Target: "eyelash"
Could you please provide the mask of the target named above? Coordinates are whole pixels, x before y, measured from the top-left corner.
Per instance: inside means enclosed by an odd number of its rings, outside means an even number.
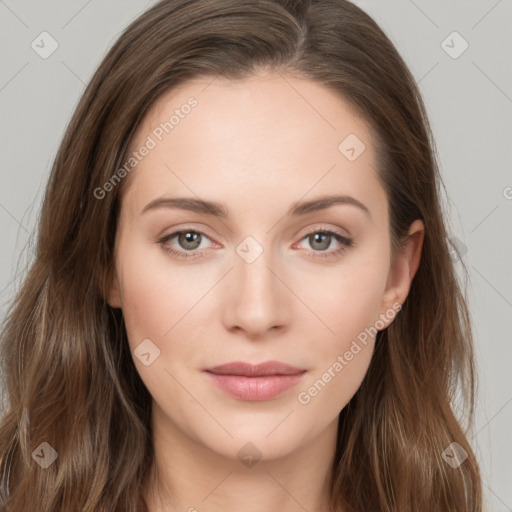
[[[318,228],[309,231],[301,238],[301,242],[309,237],[310,235],[319,233],[332,236],[342,246],[337,249],[326,251],[311,251],[315,254],[305,254],[309,257],[318,258],[332,258],[339,255],[354,245],[353,240],[342,235],[332,230]],[[201,253],[200,251],[192,250],[194,251],[177,250],[173,249],[167,245],[168,242],[177,236],[183,233],[195,233],[200,235],[209,239],[208,235],[200,231],[193,229],[182,229],[165,236],[158,241],[164,251],[178,258],[185,259],[200,257]]]

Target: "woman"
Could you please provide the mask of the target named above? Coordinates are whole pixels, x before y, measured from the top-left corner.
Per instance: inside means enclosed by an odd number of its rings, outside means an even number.
[[[454,272],[438,191],[441,183],[424,106],[414,80],[391,42],[368,15],[345,0],[216,0],[163,0],[143,14],[125,31],[103,61],[81,99],[57,155],[44,198],[36,257],[2,330],[2,357],[8,401],[0,432],[3,511],[23,511],[306,510],[331,511],[482,511],[479,466],[452,406],[459,385],[471,424],[475,390],[471,332],[466,305]]]

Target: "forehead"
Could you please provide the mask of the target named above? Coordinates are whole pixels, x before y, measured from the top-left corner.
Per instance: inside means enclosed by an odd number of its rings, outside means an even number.
[[[138,163],[129,177],[130,183],[125,198],[133,212],[141,210],[148,201],[166,193],[193,195],[224,201],[226,197],[237,198],[241,206],[249,196],[265,195],[271,200],[279,198],[289,203],[306,195],[334,191],[367,197],[371,201],[383,198],[377,178],[371,128],[341,96],[317,82],[278,73],[263,73],[244,80],[206,77],[197,78],[165,93],[152,107],[139,126],[132,141],[130,151],[136,151],[145,145],[151,148]]]

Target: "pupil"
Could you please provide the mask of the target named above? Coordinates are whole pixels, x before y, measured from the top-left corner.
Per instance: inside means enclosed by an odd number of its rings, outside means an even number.
[[[198,233],[190,232],[186,232],[181,235],[181,237],[180,244],[183,240],[183,242],[181,245],[185,248],[190,249],[194,249],[198,247],[199,243],[199,235]]]
[[[316,243],[320,244],[320,247],[317,246],[317,249],[326,249],[329,245],[330,241],[330,237],[331,235],[324,233],[317,233],[313,235],[313,244],[317,244]]]

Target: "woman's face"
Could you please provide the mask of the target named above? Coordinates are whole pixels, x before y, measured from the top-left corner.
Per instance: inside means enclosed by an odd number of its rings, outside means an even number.
[[[274,74],[260,74],[246,81],[199,78],[167,93],[155,105],[139,127],[130,151],[136,151],[122,203],[116,241],[115,274],[109,296],[110,305],[122,308],[135,367],[154,400],[154,419],[162,431],[171,432],[231,459],[252,450],[252,456],[273,459],[292,452],[326,432],[335,433],[338,415],[360,386],[372,356],[376,331],[390,324],[407,292],[410,271],[391,270],[387,197],[376,176],[377,165],[369,128],[340,97],[317,83]],[[235,361],[254,365],[269,361],[281,362],[298,369],[295,376],[277,376],[283,369],[267,368],[270,377],[216,376],[205,370]]]

